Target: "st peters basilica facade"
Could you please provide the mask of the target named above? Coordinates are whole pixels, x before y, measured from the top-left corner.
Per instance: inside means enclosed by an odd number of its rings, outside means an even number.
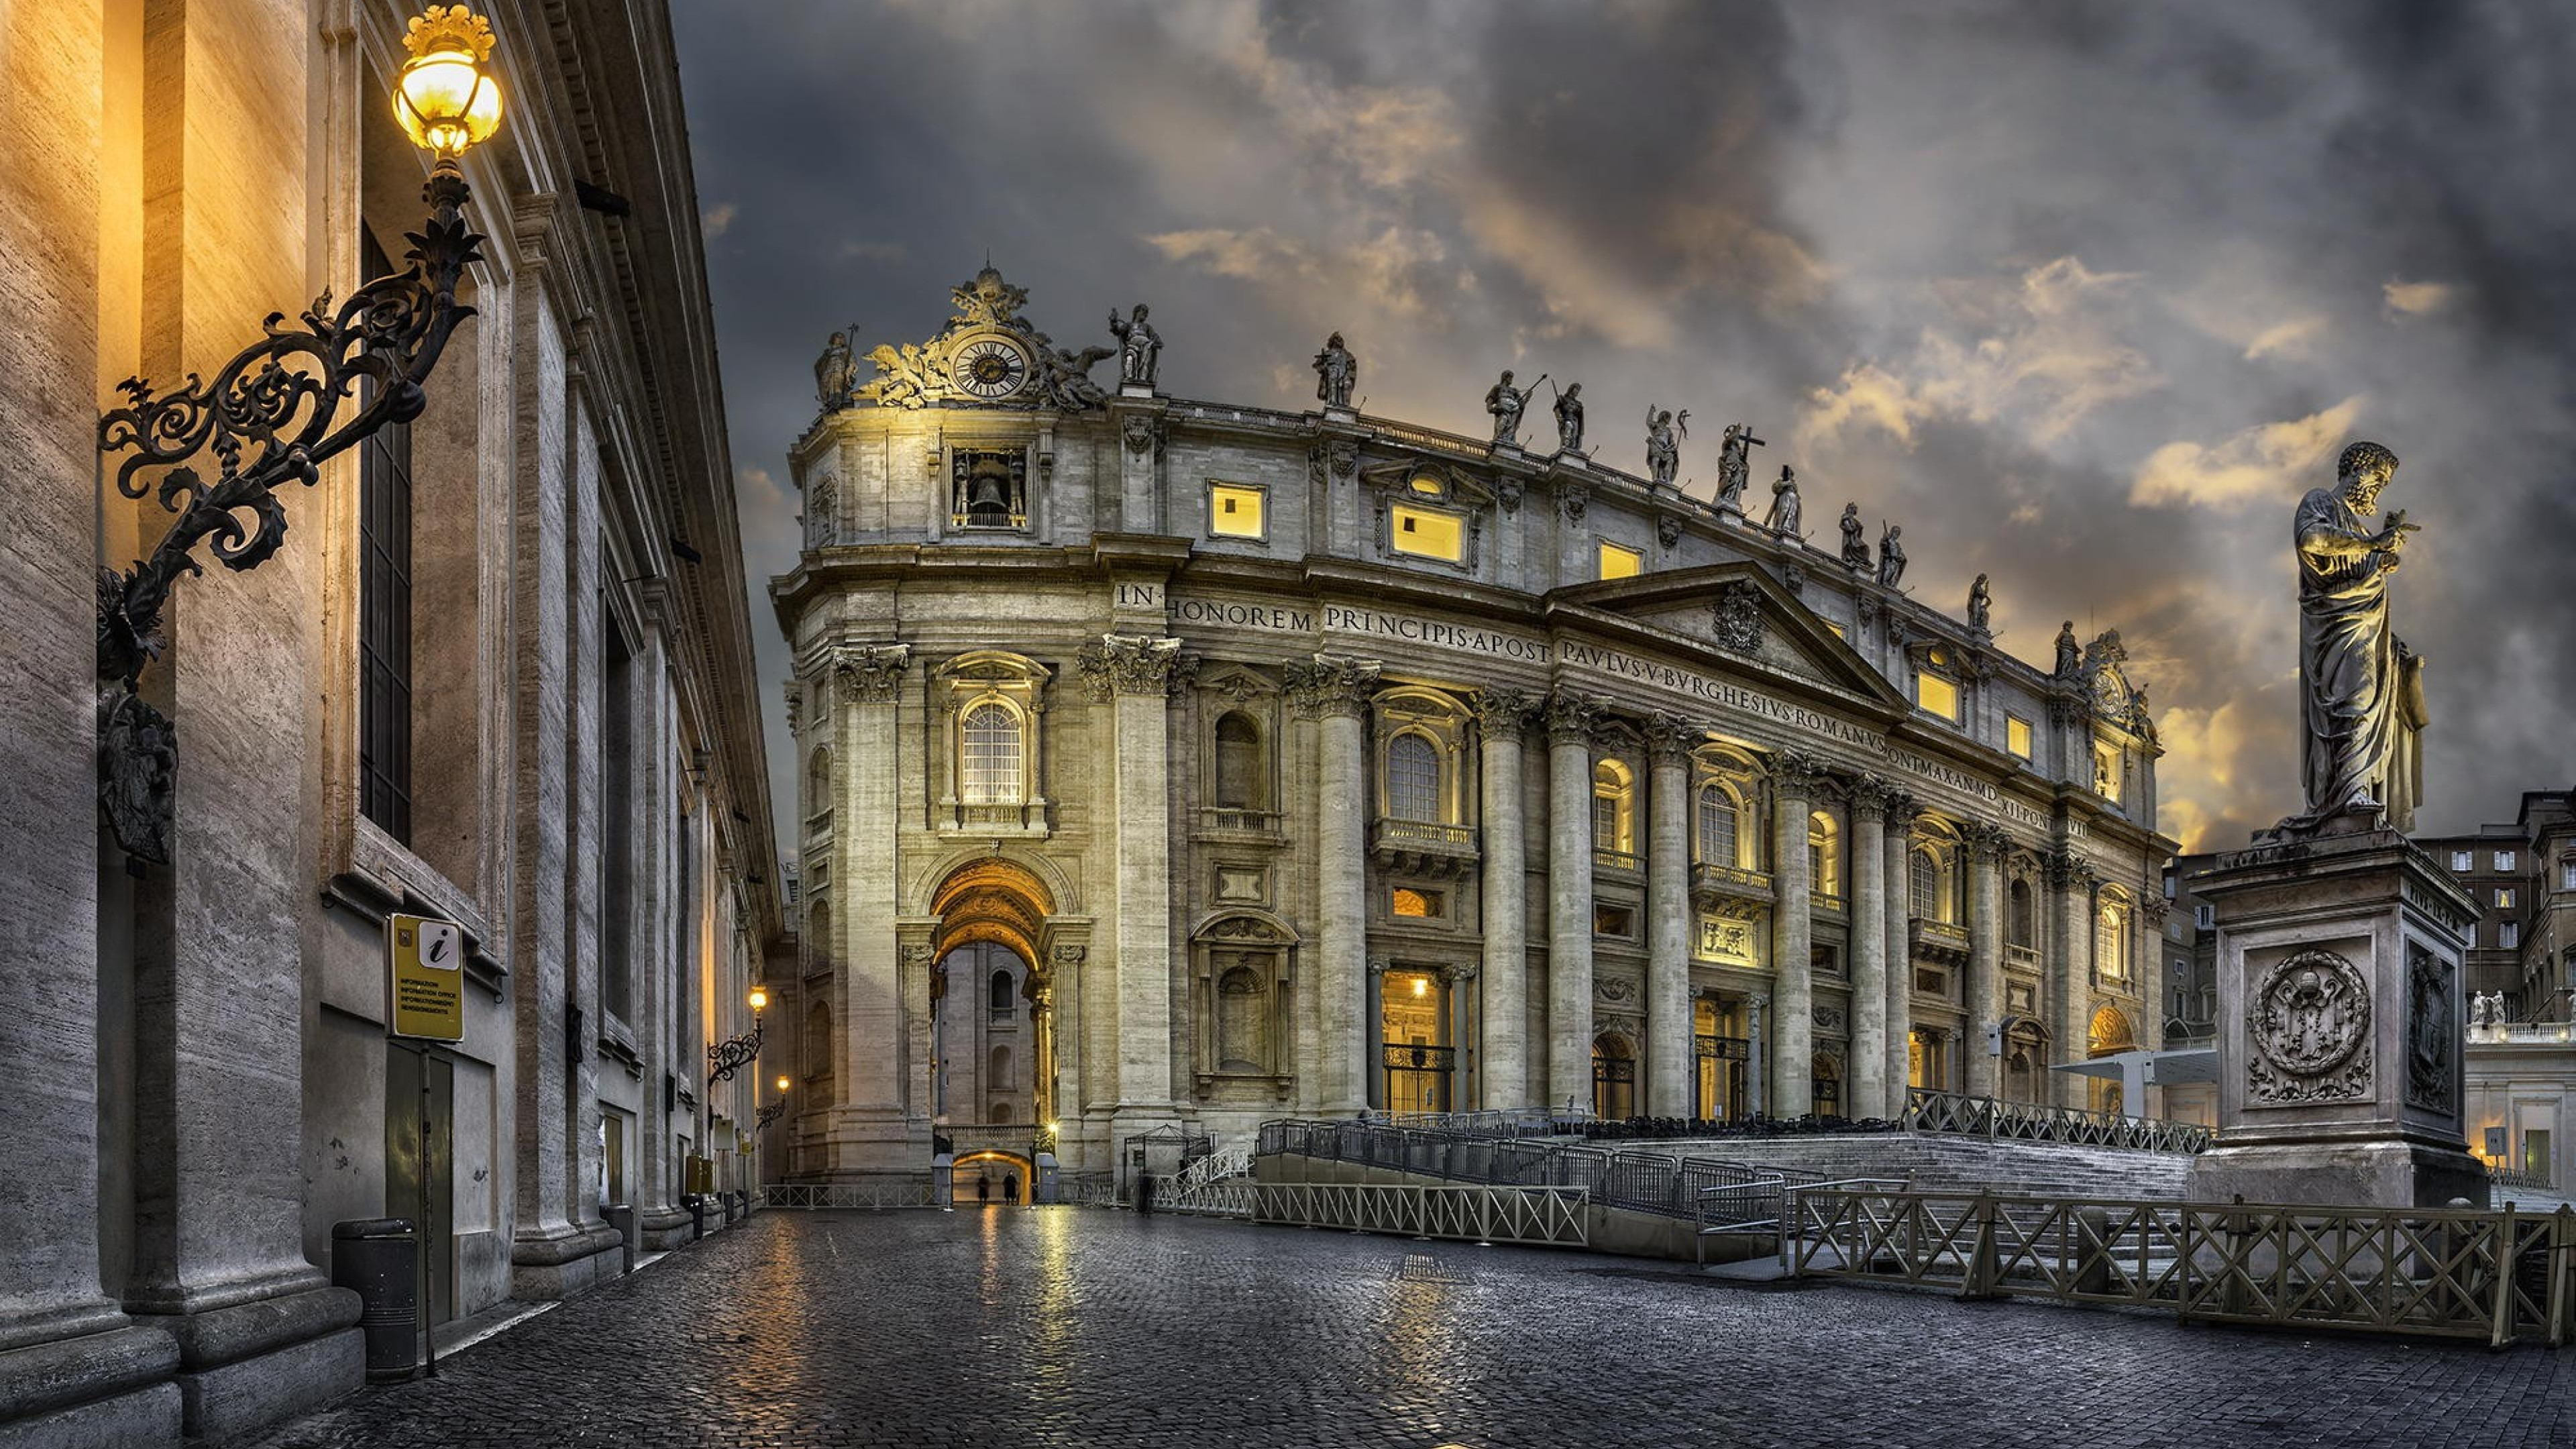
[[[1579,395],[1555,407],[1550,443],[1523,436],[1544,399],[1496,384],[1493,437],[1472,438],[1358,414],[1347,405],[1356,364],[1337,336],[1317,358],[1318,405],[1303,412],[1188,401],[1161,389],[1161,339],[1144,308],[1115,321],[1116,346],[1062,349],[1023,316],[1027,295],[990,268],[958,289],[939,337],[865,353],[841,337],[817,367],[823,410],[790,455],[804,503],[805,553],[772,592],[796,659],[788,702],[799,757],[797,951],[768,968],[794,1041],[767,1054],[798,1078],[781,1176],[794,1182],[921,1178],[943,1151],[1023,1197],[1051,1170],[1071,1179],[1118,1170],[1136,1142],[1240,1135],[1271,1116],[1575,1105],[1605,1117],[1893,1116],[1909,1085],[2068,1105],[2114,1105],[2053,1065],[2156,1042],[2160,866],[2173,847],[2154,830],[2156,741],[2114,632],[2079,647],[2067,630],[2045,672],[1999,651],[1985,627],[1985,581],[1957,619],[1905,592],[1901,541],[1808,543],[1794,474],[1783,468],[1764,522],[1742,512],[1749,430],[1729,430],[1714,501],[1672,487],[1670,424],[1651,415],[1647,480],[1590,462]]]

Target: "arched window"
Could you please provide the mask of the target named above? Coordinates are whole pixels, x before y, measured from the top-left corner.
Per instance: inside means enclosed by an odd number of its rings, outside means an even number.
[[[2036,921],[2034,895],[2028,880],[2017,878],[2010,883],[2008,909],[2008,944],[2019,947],[2036,948]]]
[[[1441,820],[1441,773],[1438,747],[1429,739],[1416,733],[1397,734],[1387,745],[1386,758],[1388,812],[1392,818],[1433,823]]]
[[[1020,801],[1022,782],[1022,738],[1019,718],[1011,709],[994,701],[973,706],[964,716],[961,727],[961,801],[970,804],[1006,804]]]
[[[995,1045],[989,1053],[986,1087],[988,1093],[1007,1093],[1017,1089],[1012,1075],[1014,1062],[1012,1050],[1009,1045]]]
[[[1909,855],[1909,896],[1911,912],[1918,919],[1937,921],[1941,919],[1941,865],[1930,849],[1917,847]]]
[[[1260,975],[1248,967],[1238,965],[1224,973],[1218,984],[1218,1070],[1228,1072],[1262,1072],[1267,1055],[1263,1024],[1264,990]]]
[[[2122,904],[2106,899],[2100,907],[2097,916],[2094,970],[2104,980],[2125,981],[2128,977],[2128,919],[2126,909]]]
[[[1633,853],[1633,801],[1631,773],[1621,762],[1605,759],[1597,763],[1594,772],[1593,805],[1593,837],[1595,849],[1621,853]]]
[[[1838,826],[1831,812],[1819,810],[1810,814],[1808,842],[1811,889],[1817,894],[1840,895]]]
[[[1740,807],[1734,794],[1721,784],[1710,782],[1701,786],[1698,796],[1697,820],[1698,854],[1701,862],[1726,867],[1739,865]]]
[[[828,747],[818,746],[810,753],[805,782],[805,814],[810,821],[829,817],[833,804],[831,782],[831,753]]]
[[[1008,1019],[1014,1012],[1014,994],[1012,974],[1007,970],[996,970],[990,975],[988,991],[990,1015],[997,1019]]]
[[[1220,717],[1215,729],[1216,772],[1215,806],[1232,810],[1266,810],[1267,794],[1259,730],[1252,720],[1237,710]]]
[[[2091,1018],[2088,1035],[2088,1054],[2097,1057],[2135,1048],[2134,1030],[2125,1014],[2113,1005],[2105,1004],[2098,1008]]]

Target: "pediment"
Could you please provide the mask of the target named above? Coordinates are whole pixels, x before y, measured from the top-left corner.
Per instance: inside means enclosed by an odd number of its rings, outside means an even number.
[[[1793,676],[1901,709],[1910,707],[1905,697],[1823,620],[1755,562],[1733,561],[1692,569],[1644,574],[1624,579],[1593,582],[1553,591],[1550,601],[1623,618],[1773,672]]]

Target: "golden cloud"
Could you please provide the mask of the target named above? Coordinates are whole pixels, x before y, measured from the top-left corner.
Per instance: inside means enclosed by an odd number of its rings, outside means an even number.
[[[2365,400],[2358,395],[2308,417],[2247,427],[2213,446],[2180,440],[2158,447],[2137,470],[2128,499],[2133,506],[2195,505],[2234,510],[2259,501],[2292,499],[2314,482],[2316,471],[2347,438]]]

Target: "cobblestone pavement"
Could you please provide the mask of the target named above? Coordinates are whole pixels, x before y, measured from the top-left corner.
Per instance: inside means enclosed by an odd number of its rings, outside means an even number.
[[[2538,1445],[2576,1441],[2576,1355],[2179,1326],[2168,1319],[2038,1305],[1982,1303],[1840,1285],[1769,1289],[1716,1283],[1664,1265],[1575,1254],[1399,1240],[1090,1209],[768,1213],[486,1341],[443,1364],[441,1378],[372,1390],[255,1438],[258,1449],[396,1449],[400,1446],[1280,1445],[1525,1446],[1568,1445]]]

